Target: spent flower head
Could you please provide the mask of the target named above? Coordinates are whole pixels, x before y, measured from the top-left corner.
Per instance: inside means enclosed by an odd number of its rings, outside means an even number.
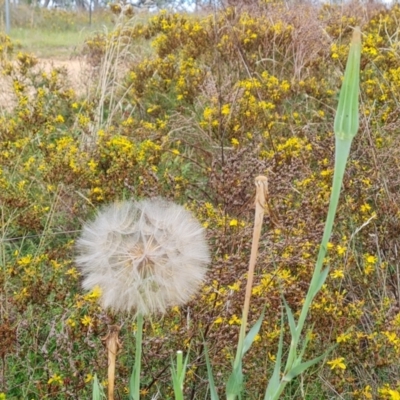
[[[84,277],[83,284],[84,289],[91,290],[97,286],[101,289],[100,304],[105,308],[110,308],[116,311],[126,311],[144,315],[157,312],[165,312],[168,307],[185,303],[195,294],[204,279],[210,257],[203,227],[184,207],[161,199],[137,201],[124,201],[104,207],[93,221],[85,224],[77,244],[79,254],[76,261]]]

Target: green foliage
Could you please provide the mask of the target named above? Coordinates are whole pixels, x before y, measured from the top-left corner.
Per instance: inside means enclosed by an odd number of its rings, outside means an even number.
[[[102,388],[98,380],[97,375],[95,375],[93,379],[93,385],[92,400],[100,400],[106,398],[106,397]]]
[[[172,377],[175,400],[183,400],[183,392],[185,377],[188,361],[188,357],[189,353],[187,354],[184,363],[183,360],[183,355],[182,351],[177,350],[177,359],[176,366],[172,363],[171,367],[171,371]]]

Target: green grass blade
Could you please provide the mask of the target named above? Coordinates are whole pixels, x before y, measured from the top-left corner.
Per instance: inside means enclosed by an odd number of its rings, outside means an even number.
[[[187,366],[190,352],[190,346],[189,348],[186,355],[185,360],[181,369],[180,380],[181,386],[183,387],[184,380],[186,375]]]
[[[140,314],[138,314],[137,319],[136,345],[135,350],[135,362],[133,372],[129,383],[130,395],[134,400],[140,400],[140,383],[141,365],[142,347],[143,325],[143,316]]]
[[[311,289],[314,289],[314,293],[313,297],[317,294],[322,287],[326,280],[329,273],[330,269],[331,268],[327,267],[326,268],[322,270],[316,282],[315,281],[315,286]]]
[[[180,383],[179,376],[178,372],[173,363],[173,361],[171,361],[171,372],[173,385],[173,389],[175,398],[175,400],[182,400],[183,398],[183,396]]]
[[[219,398],[216,389],[211,365],[208,352],[208,348],[205,342],[204,343],[204,349],[206,361],[208,377],[210,392],[210,400],[219,400]]]
[[[357,26],[354,30],[348,58],[343,82],[339,98],[339,102],[334,123],[334,131],[338,139],[351,141],[358,131],[359,123],[359,109],[358,105],[359,91],[360,60],[361,56],[361,35],[360,28]]]
[[[276,393],[278,393],[280,385],[280,380],[281,364],[283,348],[283,341],[284,323],[283,325],[284,317],[282,311],[281,318],[281,330],[280,335],[277,355],[273,373],[269,381],[266,391],[265,395],[264,400],[268,400],[273,399]]]
[[[284,298],[283,299],[283,300],[286,311],[288,317],[288,321],[292,338],[295,338],[296,336],[296,324],[292,311]]]
[[[172,359],[171,361],[171,371],[175,400],[183,400],[183,386],[186,373],[187,364],[188,362],[189,350],[185,358],[185,360],[183,363],[183,355],[182,351],[177,351],[177,357],[176,368]]]
[[[233,370],[228,380],[226,387],[227,399],[234,399],[238,396],[240,396],[243,386],[242,360],[245,354],[250,348],[254,340],[260,329],[264,317],[265,311],[265,307],[260,316],[256,322],[247,334],[243,342],[242,353],[241,351],[239,362],[233,368]]]
[[[134,400],[135,384],[135,372],[134,368],[133,368],[129,381],[129,398],[130,400]]]
[[[98,380],[97,375],[98,374],[95,374],[93,380],[93,387],[92,396],[92,400],[100,400],[104,398],[105,398],[105,396],[101,386]]]
[[[313,359],[302,363],[291,369],[282,379],[282,380],[286,382],[290,382],[291,380],[305,371],[310,367],[314,365],[320,361],[325,358],[328,353],[329,352],[325,352],[325,353]]]
[[[264,318],[265,310],[265,306],[260,316],[256,322],[253,326],[249,331],[244,340],[244,342],[242,352],[242,358],[245,354],[250,348],[254,340],[260,329],[262,322]]]
[[[303,342],[301,350],[298,357],[293,364],[293,367],[297,366],[301,361],[302,360],[306,349],[309,341],[310,339],[310,335],[308,334],[307,334]],[[312,329],[308,331],[310,334],[312,333]]]
[[[236,368],[235,366],[227,382],[226,387],[227,400],[231,400],[235,399],[239,396],[242,391],[243,387],[243,378],[242,365],[242,361],[239,362]]]

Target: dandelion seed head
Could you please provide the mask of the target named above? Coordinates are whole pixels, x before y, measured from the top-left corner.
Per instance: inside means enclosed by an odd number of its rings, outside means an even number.
[[[186,303],[196,293],[204,279],[210,259],[209,251],[203,226],[182,206],[160,199],[137,201],[126,201],[112,204],[102,209],[94,220],[84,225],[81,235],[77,243],[78,254],[76,261],[84,277],[82,286],[89,291],[98,286],[101,290],[100,304],[105,308],[109,308],[115,311],[127,311],[144,315],[157,312],[165,312],[167,308]]]

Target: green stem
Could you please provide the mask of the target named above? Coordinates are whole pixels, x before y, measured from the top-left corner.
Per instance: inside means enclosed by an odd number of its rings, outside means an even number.
[[[335,154],[335,167],[331,194],[327,217],[324,229],[323,236],[320,246],[317,261],[313,275],[300,315],[296,329],[296,336],[292,340],[286,365],[285,372],[289,371],[296,357],[297,348],[307,315],[313,300],[319,289],[318,284],[327,250],[327,246],[332,232],[335,217],[340,195],[343,179],[347,161],[351,146],[352,140],[346,139],[344,140],[336,139]]]
[[[142,348],[143,326],[143,315],[139,314],[138,313],[137,320],[136,345],[135,352],[134,378],[134,389],[133,400],[140,400],[140,386],[141,364]]]
[[[183,355],[182,351],[177,351],[177,358],[176,377],[177,383],[176,381],[174,386],[175,390],[175,400],[183,400],[183,382],[184,378],[183,363]]]

